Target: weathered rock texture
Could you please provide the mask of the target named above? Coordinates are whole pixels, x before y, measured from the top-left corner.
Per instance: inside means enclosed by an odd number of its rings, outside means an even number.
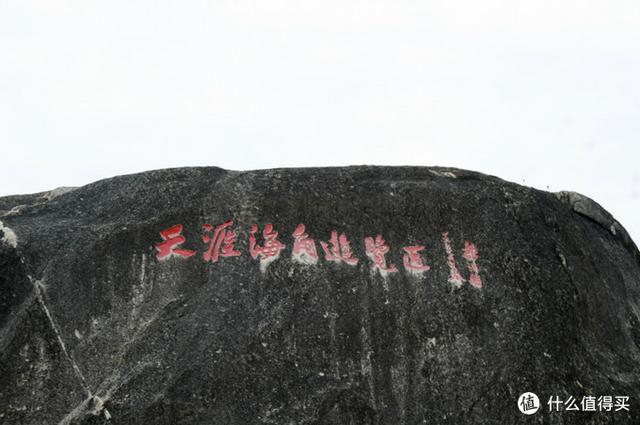
[[[446,424],[504,424],[527,423],[570,424],[640,424],[640,254],[622,227],[595,202],[574,193],[550,194],[476,173],[454,169],[409,167],[353,167],[236,172],[215,168],[170,169],[107,179],[73,190],[0,198],[0,424]],[[554,394],[565,400],[570,396],[629,396],[629,412],[549,412],[547,401]],[[257,224],[256,244],[264,246],[263,229],[270,222],[284,248],[270,264],[264,251],[254,259],[250,254],[251,225]],[[218,250],[218,261],[205,261],[204,224],[219,225],[233,219]],[[331,231],[346,236],[357,264],[328,260],[322,242],[332,256]],[[313,256],[293,258],[294,232],[302,222],[319,255],[315,265]],[[174,254],[158,260],[161,232],[181,223],[183,244],[165,248]],[[516,399],[526,390],[539,394],[541,410],[528,417],[519,412]],[[381,236],[389,251],[368,257],[364,238]],[[425,246],[405,265],[406,246]],[[380,258],[396,272],[371,269]],[[185,259],[175,249],[191,250],[195,254]],[[431,269],[421,272],[408,270],[421,263]]]

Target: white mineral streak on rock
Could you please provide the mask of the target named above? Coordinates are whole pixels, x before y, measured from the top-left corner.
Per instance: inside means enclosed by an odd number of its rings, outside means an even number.
[[[0,232],[2,232],[2,238],[1,240],[5,243],[15,248],[17,247],[17,237],[13,230],[8,227],[4,226],[4,225],[1,220],[0,223]]]
[[[279,253],[275,255],[270,257],[265,258],[263,257],[260,261],[260,270],[262,274],[264,274],[271,263],[276,260],[280,257]]]
[[[457,178],[457,175],[454,173],[449,171],[445,171],[429,170],[432,174],[440,177]]]
[[[293,253],[292,255],[292,259],[297,262],[302,264],[309,265],[313,265],[317,264],[318,260],[318,258],[307,254],[306,252],[300,252],[298,253]]]
[[[43,196],[48,200],[51,200],[59,196],[77,189],[77,187],[59,187],[50,191]]]
[[[2,215],[4,217],[14,216],[20,214],[23,209],[26,208],[26,205],[19,205],[12,208],[12,209]]]

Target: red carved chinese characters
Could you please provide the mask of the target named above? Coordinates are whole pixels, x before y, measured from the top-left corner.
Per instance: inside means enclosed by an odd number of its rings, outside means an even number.
[[[203,254],[203,258],[205,262],[209,261],[213,262],[217,262],[220,257],[228,257],[239,256],[240,252],[234,249],[234,244],[236,236],[235,232],[228,228],[233,224],[233,220],[229,220],[224,223],[215,227],[211,235],[211,231],[213,227],[211,224],[204,224],[203,227],[204,231],[203,240],[204,243],[209,243],[208,249]]]
[[[331,233],[331,240],[330,238],[331,248],[325,241],[319,241],[325,253],[325,259],[329,261],[339,262],[343,262],[350,265],[355,265],[358,263],[358,259],[353,257],[349,242],[345,234],[343,233],[338,237],[337,231],[333,230]]]
[[[169,228],[159,232],[163,241],[155,244],[155,248],[158,252],[156,254],[156,258],[160,260],[175,255],[185,258],[190,257],[195,254],[195,251],[177,248],[177,247],[183,243],[186,239],[182,234],[183,227],[180,223]]]
[[[460,272],[457,265],[453,245],[448,232],[442,232],[441,237],[444,248],[448,270],[448,282],[458,289],[467,281],[474,288],[481,289],[484,285],[479,272],[478,260],[479,256],[476,245],[469,240],[465,240],[462,255],[469,277],[465,280],[466,271]],[[206,248],[202,255],[205,262],[217,263],[221,257],[236,257],[241,255],[240,250],[235,249],[237,233],[232,228],[234,222],[230,219],[223,223],[215,226],[207,223],[203,225],[202,239]],[[262,237],[258,236],[258,224],[251,225],[249,233],[249,251],[252,259],[259,259],[261,272],[265,272],[269,264],[280,256],[286,245],[278,239],[278,232],[274,230],[272,223],[267,223],[262,232]],[[188,259],[197,252],[180,247],[187,240],[183,234],[183,225],[177,224],[160,232],[162,241],[155,243],[156,257],[159,261],[174,256]],[[387,262],[386,256],[391,250],[379,233],[376,237],[364,237],[364,246],[366,255],[371,261],[370,268],[372,273],[379,272],[383,277],[390,273],[399,272],[394,262]],[[318,241],[325,255],[325,260],[355,266],[360,261],[354,255],[349,241],[345,233],[339,233],[333,228],[329,241]],[[291,256],[292,261],[310,265],[317,265],[319,258],[316,241],[308,236],[305,224],[300,223],[292,233],[293,245]],[[423,255],[424,245],[412,245],[402,247],[402,263],[406,272],[419,275],[431,269],[431,266],[424,263]],[[258,244],[257,238],[262,239],[262,246]]]
[[[292,257],[295,261],[306,264],[316,264],[318,260],[318,256],[316,246],[314,240],[310,238],[306,232],[305,234],[305,225],[300,223],[293,233],[294,241]]]
[[[406,270],[412,273],[420,274],[425,271],[430,270],[430,266],[424,265],[420,256],[419,251],[421,251],[426,247],[422,246],[406,246],[402,249],[406,252],[403,256],[403,264]]]
[[[378,270],[383,276],[391,272],[396,272],[398,271],[394,264],[387,266],[385,256],[389,249],[381,235],[377,235],[375,239],[367,236],[364,241],[365,243],[365,249],[367,256],[371,259],[372,263],[371,267],[372,271]]]
[[[253,259],[260,257],[260,262],[261,270],[264,272],[269,264],[274,260],[279,257],[280,253],[285,247],[277,238],[278,232],[273,229],[273,224],[269,223],[265,225],[263,232],[264,245],[262,246],[257,245],[255,234],[258,230],[257,224],[253,224],[250,229],[249,242],[250,253]]]
[[[470,274],[468,281],[473,287],[482,288],[482,282],[479,275],[479,270],[477,264],[478,254],[476,246],[472,243],[466,240],[463,251],[463,258],[466,260],[468,269]],[[465,280],[462,277],[457,268],[455,259],[448,236],[448,232],[443,232],[442,238],[447,256],[447,261],[450,271],[449,282],[453,284],[457,287],[460,287]]]
[[[470,273],[469,282],[471,285],[477,288],[482,288],[482,282],[480,278],[479,273],[478,267],[476,261],[478,259],[478,255],[476,246],[472,243],[468,241],[465,241],[463,256],[468,263],[468,268]]]
[[[455,259],[451,245],[448,235],[448,232],[444,232],[442,235],[442,239],[445,249],[447,256],[447,262],[450,272],[448,281],[454,285],[454,286],[459,287],[463,284],[464,280],[460,274],[457,268]]]

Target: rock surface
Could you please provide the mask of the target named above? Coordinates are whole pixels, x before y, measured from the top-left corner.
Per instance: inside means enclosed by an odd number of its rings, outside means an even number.
[[[552,424],[639,424],[640,416],[640,254],[622,226],[595,202],[575,193],[550,194],[469,171],[442,168],[367,167],[282,169],[241,172],[212,168],[169,169],[107,179],[77,189],[0,198],[0,424],[463,424],[547,423]],[[553,396],[581,400],[583,396],[628,396],[629,410],[602,412],[550,412],[546,402]],[[529,390],[541,397],[540,411],[527,417],[518,410],[518,397]]]

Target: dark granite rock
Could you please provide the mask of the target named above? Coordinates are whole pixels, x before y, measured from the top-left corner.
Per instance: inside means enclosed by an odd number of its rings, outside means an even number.
[[[639,424],[640,416],[640,255],[623,227],[593,201],[574,193],[551,194],[472,172],[454,169],[410,167],[351,167],[238,172],[212,168],[171,169],[113,178],[68,191],[0,198],[0,424],[463,424],[547,423],[552,424]],[[581,400],[583,396],[628,396],[629,410],[602,412],[550,412],[547,402],[551,396]],[[518,397],[529,390],[541,397],[540,411],[528,417],[518,411]],[[333,229],[350,241],[351,254],[330,242]],[[302,222],[311,245],[296,231],[300,251],[294,256],[294,232]],[[234,221],[214,236],[214,229],[229,220]],[[277,237],[263,231],[271,222]]]

